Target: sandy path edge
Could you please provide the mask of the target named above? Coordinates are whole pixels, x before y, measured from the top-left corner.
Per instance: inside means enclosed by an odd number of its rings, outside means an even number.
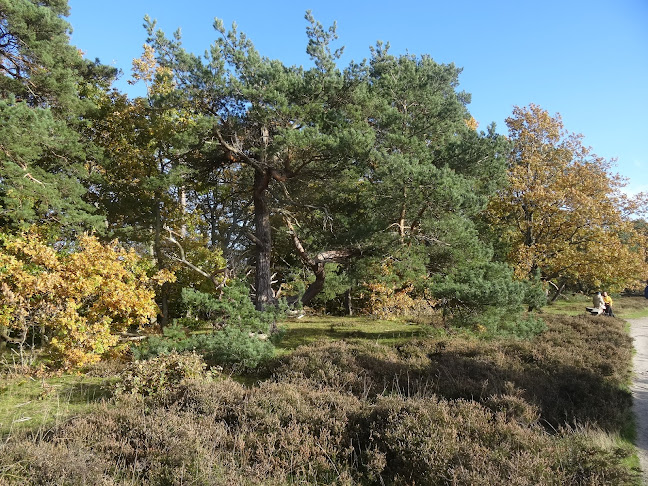
[[[634,374],[631,389],[633,397],[633,411],[636,417],[637,429],[637,437],[636,444],[642,470],[643,483],[648,485],[648,317],[636,319],[626,319],[630,326],[630,335],[634,340],[634,345],[636,352],[633,358],[633,370]]]

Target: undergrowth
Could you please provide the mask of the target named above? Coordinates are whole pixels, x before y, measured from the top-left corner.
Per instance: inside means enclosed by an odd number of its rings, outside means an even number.
[[[627,466],[633,450],[618,439],[626,423],[631,398],[624,386],[628,382],[631,345],[620,320],[559,316],[547,318],[548,330],[531,340],[424,337],[391,345],[370,341],[314,342],[277,359],[268,369],[271,377],[249,388],[225,376],[208,373],[199,358],[164,357],[165,362],[149,361],[146,368],[128,368],[122,375],[122,393],[87,413],[39,432],[15,434],[0,446],[0,484],[123,484],[286,485],[290,484],[483,485],[639,485],[637,473]],[[155,369],[175,370],[160,381]]]

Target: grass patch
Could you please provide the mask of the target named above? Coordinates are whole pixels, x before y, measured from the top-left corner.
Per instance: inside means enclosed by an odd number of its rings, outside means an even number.
[[[306,345],[319,341],[370,341],[386,345],[394,345],[406,342],[412,339],[429,335],[431,327],[398,320],[380,320],[368,317],[360,317],[304,316],[303,318],[283,322],[280,326],[287,331],[277,347],[277,354],[282,355],[294,350],[299,346]]]
[[[555,301],[542,308],[542,313],[550,314],[569,315],[573,316],[585,314],[585,307],[592,305],[592,298],[581,294],[572,294],[574,295],[562,296]]]
[[[4,439],[19,431],[34,431],[55,426],[73,415],[90,410],[95,404],[108,394],[104,386],[105,378],[76,375],[64,375],[59,377],[40,379],[28,376],[7,378],[0,387],[0,436]]]

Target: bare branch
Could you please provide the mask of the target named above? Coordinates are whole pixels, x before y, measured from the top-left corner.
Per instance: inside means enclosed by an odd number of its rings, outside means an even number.
[[[255,244],[259,246],[263,246],[263,243],[250,231],[246,230],[245,232],[245,236],[251,241]]]
[[[314,269],[317,267],[317,262],[310,258],[310,257],[304,248],[295,230],[295,228],[292,222],[284,212],[283,216],[286,224],[292,237],[294,245],[299,255],[303,262],[311,268]]]
[[[23,176],[24,177],[28,179],[41,185],[44,185],[44,183],[39,180],[35,178],[29,173],[28,173]]]
[[[226,150],[243,158],[249,164],[258,170],[263,171],[264,169],[263,165],[256,160],[248,156],[242,149],[240,142],[239,143],[237,139],[235,142],[237,146],[227,142],[220,131],[220,130],[214,128],[214,131],[221,144]]]
[[[177,247],[180,253],[180,257],[173,255],[166,255],[170,258],[186,266],[211,281],[218,290],[225,285],[225,281],[227,276],[227,267],[220,268],[211,273],[210,273],[195,265],[186,259],[185,251],[182,246],[173,236],[178,234],[166,226],[165,229],[169,232],[169,236],[166,239]],[[220,274],[225,274],[225,278],[220,281],[215,277]]]

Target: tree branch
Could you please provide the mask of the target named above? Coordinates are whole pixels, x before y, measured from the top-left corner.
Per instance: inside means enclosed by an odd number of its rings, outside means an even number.
[[[214,131],[220,143],[225,149],[234,154],[243,158],[246,162],[257,170],[262,171],[266,168],[256,160],[250,157],[243,151],[241,147],[237,147],[227,142],[220,131],[215,127]]]
[[[317,263],[310,257],[304,248],[295,230],[294,226],[288,216],[284,212],[283,218],[291,234],[293,241],[293,243],[300,257],[305,264],[315,271],[317,267]]]
[[[197,273],[210,280],[218,290],[225,285],[226,276],[219,282],[216,276],[220,274],[227,274],[227,267],[220,268],[211,273],[210,273],[195,265],[186,259],[185,251],[182,246],[173,236],[175,232],[166,226],[165,229],[169,232],[169,236],[166,239],[177,247],[180,253],[180,258],[174,255],[166,255],[173,260],[183,264]]]

